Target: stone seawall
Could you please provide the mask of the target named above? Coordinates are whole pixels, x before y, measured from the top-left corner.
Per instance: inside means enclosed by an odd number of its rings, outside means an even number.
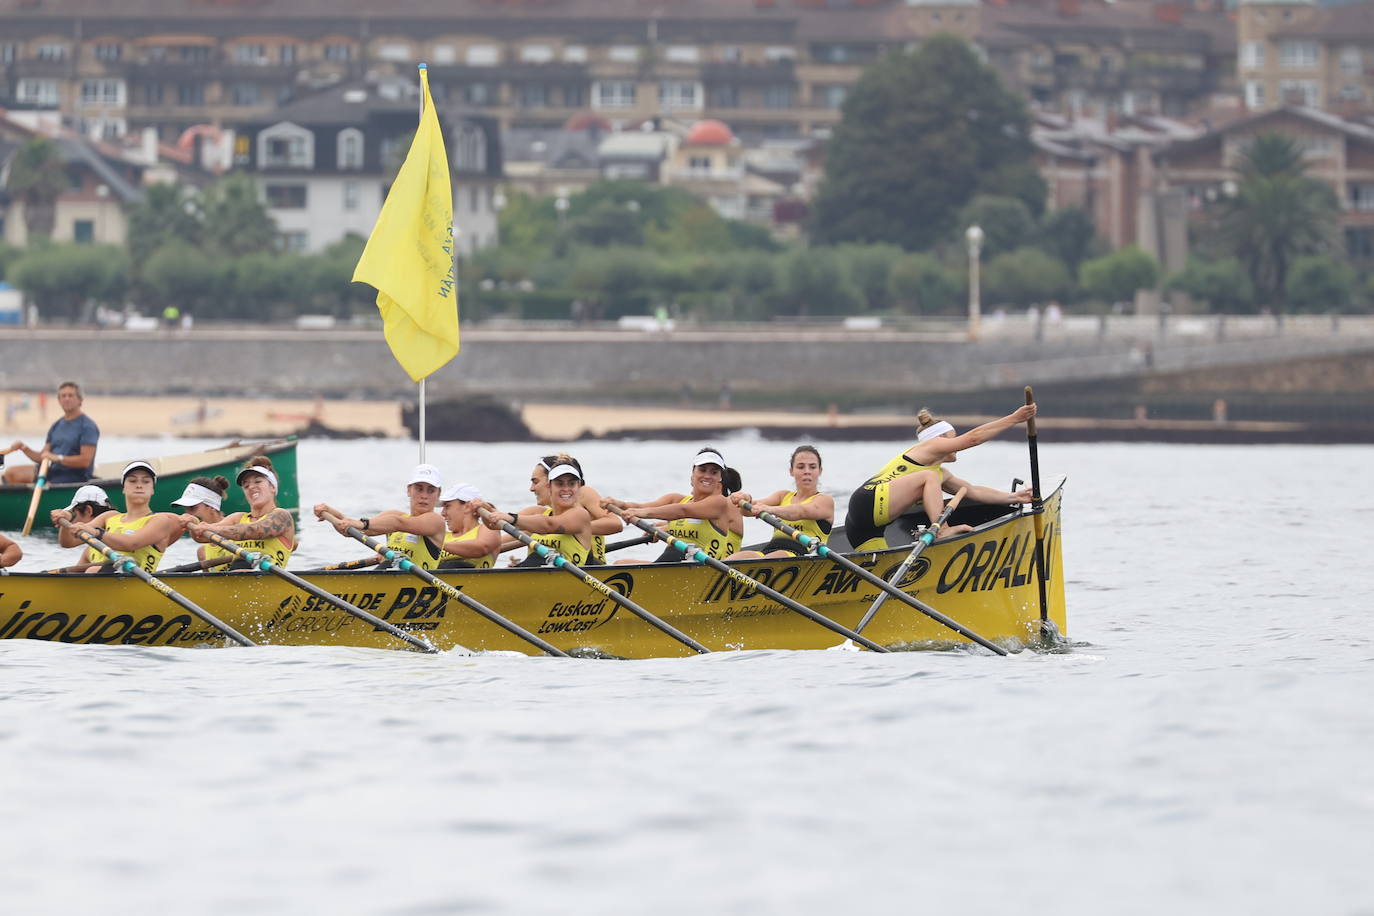
[[[821,405],[830,399],[899,398],[906,392],[974,391],[1023,385],[1129,378],[1147,373],[1246,365],[1374,351],[1374,338],[1348,334],[1225,340],[1001,337],[970,344],[959,335],[891,331],[775,330],[764,328],[736,332],[680,331],[667,334],[565,329],[463,330],[463,352],[428,381],[431,399],[483,393],[524,400],[675,400],[688,384],[695,397],[714,396],[727,381],[737,396],[804,396]],[[262,397],[410,397],[416,391],[376,331],[214,328],[169,332],[57,330],[6,330],[0,333],[0,388],[36,390],[72,377],[96,393],[223,395]]]

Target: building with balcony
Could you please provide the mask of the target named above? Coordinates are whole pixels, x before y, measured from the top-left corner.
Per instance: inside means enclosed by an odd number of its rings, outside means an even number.
[[[1320,108],[1351,114],[1374,109],[1374,0],[1361,0],[1341,6],[1321,7],[1311,0],[1241,0],[1237,8],[1238,59],[1237,72],[1247,108],[1252,111],[1270,110],[1285,106]]]

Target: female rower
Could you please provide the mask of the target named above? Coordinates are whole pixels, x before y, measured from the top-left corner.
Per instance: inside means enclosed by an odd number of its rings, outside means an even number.
[[[123,492],[128,509],[123,514],[111,508],[88,521],[76,524],[76,528],[93,534],[113,550],[130,557],[146,572],[155,572],[166,549],[182,535],[182,527],[176,514],[168,512],[152,513],[149,504],[155,491],[156,475],[149,462],[137,460],[127,465],[122,472]],[[112,567],[98,550],[92,547],[87,549],[85,556],[87,573],[111,572]],[[60,525],[59,542],[63,547],[74,547],[83,543],[72,528]],[[61,509],[53,513],[55,522]]]
[[[189,482],[180,498],[173,501],[172,505],[181,507],[185,510],[184,514],[192,516],[207,524],[214,524],[223,521],[222,502],[229,489],[229,480],[220,474],[214,477],[196,477]],[[216,544],[200,544],[197,553],[202,570],[224,566],[233,560],[233,554]]]
[[[667,533],[700,549],[715,559],[723,559],[739,549],[743,532],[743,518],[739,508],[727,498],[741,487],[740,474],[728,466],[718,450],[705,446],[695,456],[690,477],[691,490],[690,494],[668,493],[650,502],[639,503],[610,499],[604,501],[606,505],[620,508],[627,525],[643,519],[668,521]],[[654,562],[674,562],[685,559],[681,551],[669,546]]]
[[[845,523],[847,537],[856,552],[887,547],[883,533],[887,524],[917,504],[921,504],[931,522],[938,518],[943,508],[942,490],[952,494],[964,487],[968,488],[967,499],[985,503],[1024,503],[1032,500],[1030,487],[1014,493],[971,484],[945,471],[942,465],[957,460],[957,453],[980,444],[1035,415],[1036,407],[1032,404],[1019,408],[1012,414],[958,435],[950,423],[935,419],[925,407],[919,412],[917,442],[894,458],[851,494]],[[943,527],[941,534],[947,536],[971,530],[968,525]]]
[[[407,483],[408,511],[388,510],[367,518],[351,518],[322,502],[314,507],[315,516],[323,521],[327,512],[335,517],[331,524],[341,534],[347,535],[347,529],[353,527],[365,534],[386,534],[386,545],[421,569],[432,570],[440,564],[445,528],[444,519],[435,511],[442,487],[442,480],[439,470],[431,464],[420,464],[415,467]]]
[[[441,514],[451,535],[445,534],[439,566],[444,569],[453,568],[491,568],[495,563],[502,541],[501,532],[482,524],[477,510],[485,506],[478,487],[466,483],[453,486],[441,495]]]
[[[822,464],[818,449],[812,445],[802,445],[795,449],[790,459],[789,472],[796,486],[795,491],[780,490],[757,502],[747,493],[735,493],[730,498],[737,507],[743,502],[751,502],[752,510],[748,514],[755,518],[762,510],[771,513],[801,533],[826,544],[833,525],[834,501],[829,495],[819,492],[818,487]],[[759,551],[737,551],[726,559],[738,559],[803,555],[808,551],[799,541],[779,532]]]
[[[590,565],[606,565],[606,536],[622,532],[624,526],[620,519],[605,509],[602,504],[602,498],[598,491],[584,482],[580,489],[579,504],[588,512],[592,519],[593,542],[591,554],[586,562]],[[548,471],[559,464],[576,463],[565,453],[542,457],[531,472],[529,491],[535,496],[536,505],[520,511],[525,514],[540,512],[551,505]],[[501,547],[502,552],[521,546],[519,540],[506,536]]]
[[[246,512],[235,512],[218,523],[204,524],[193,514],[182,514],[181,519],[193,538],[202,543],[209,543],[206,534],[214,534],[238,544],[241,548],[261,554],[278,566],[286,566],[296,544],[294,520],[289,511],[275,505],[278,483],[271,460],[265,456],[256,456],[247,462],[235,478],[251,508]],[[228,570],[249,569],[248,563],[240,558],[230,562]]]
[[[548,469],[550,506],[537,513],[538,507],[518,513],[491,511],[486,518],[486,526],[499,530],[505,522],[531,534],[535,542],[547,546],[579,566],[589,561],[594,537],[591,514],[580,503],[580,493],[583,486],[583,473],[579,461],[566,455],[567,460]],[[519,567],[543,566],[547,560],[532,549]]]
[[[19,562],[23,556],[22,548],[16,542],[0,533],[0,573],[6,572],[8,567],[12,566]]]
[[[65,520],[80,524],[87,523],[112,508],[107,495],[98,485],[84,485],[77,490],[70,505],[64,509],[51,510],[50,517],[54,526],[59,527],[59,540],[61,532],[60,521]],[[106,560],[98,552],[94,552],[99,559],[92,561],[89,557],[90,551],[84,548],[77,563],[60,571],[67,572],[84,572],[88,567],[101,565]]]

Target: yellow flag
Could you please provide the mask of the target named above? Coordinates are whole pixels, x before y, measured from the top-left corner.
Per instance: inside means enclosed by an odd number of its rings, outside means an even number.
[[[453,261],[453,223],[451,183],[444,141],[431,96],[426,66],[420,65],[423,112],[408,154],[387,196],[364,251],[355,268],[353,280],[370,284],[378,290],[377,302],[384,324],[384,335],[397,361],[416,383],[438,369],[459,353],[457,294]]]

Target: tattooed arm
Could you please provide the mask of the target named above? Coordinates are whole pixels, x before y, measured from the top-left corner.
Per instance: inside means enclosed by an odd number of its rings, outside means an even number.
[[[290,512],[281,508],[276,508],[263,518],[248,524],[229,524],[224,522],[203,526],[203,530],[217,534],[224,538],[237,541],[250,540],[263,540],[273,538],[281,538],[289,543],[294,543],[295,524]]]

